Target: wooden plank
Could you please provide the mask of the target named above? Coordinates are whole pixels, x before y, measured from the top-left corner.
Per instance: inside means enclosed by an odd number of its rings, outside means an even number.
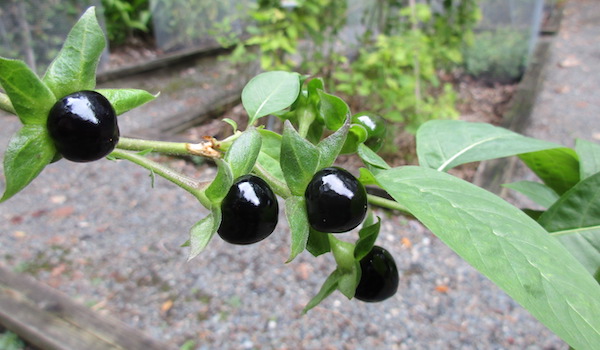
[[[92,310],[74,302],[66,296],[58,291],[36,281],[28,276],[18,275],[0,267],[0,323],[33,345],[45,350],[164,350],[175,349],[173,346],[161,343],[148,337],[138,330],[108,316],[102,316]]]

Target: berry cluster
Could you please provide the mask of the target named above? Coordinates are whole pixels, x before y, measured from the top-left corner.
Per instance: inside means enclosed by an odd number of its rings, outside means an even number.
[[[99,93],[92,91],[79,91],[66,96],[57,101],[50,111],[47,121],[47,128],[58,153],[66,159],[77,162],[90,162],[104,157],[113,151],[119,139],[119,131],[115,110],[107,99]],[[308,220],[311,228],[319,233],[339,233],[351,231],[364,221],[367,211],[367,195],[364,185],[348,171],[338,167],[327,167],[317,172],[308,184],[304,193]],[[279,208],[276,196],[268,183],[259,177],[251,174],[246,174],[236,179],[221,203],[221,222],[217,232],[222,239],[231,244],[247,245],[261,241],[270,235],[277,225]],[[392,296],[398,288],[398,272],[393,257],[384,249],[375,245],[368,254],[360,260],[361,276],[355,295],[357,299],[369,302],[381,301]],[[379,149],[385,129],[375,116],[367,114],[354,115],[353,121],[367,129],[369,146],[373,149]]]

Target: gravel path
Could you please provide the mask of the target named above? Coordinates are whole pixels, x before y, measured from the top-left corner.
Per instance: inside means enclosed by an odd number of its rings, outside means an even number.
[[[191,339],[197,343],[196,349],[568,349],[566,345],[490,282],[459,258],[434,236],[415,221],[381,212],[383,227],[378,243],[390,250],[395,257],[401,273],[400,292],[390,300],[377,304],[348,301],[337,292],[305,316],[299,312],[316,292],[334,265],[331,255],[315,258],[304,252],[292,263],[284,264],[289,251],[289,229],[283,217],[274,235],[259,244],[243,247],[228,245],[215,237],[208,250],[190,262],[186,262],[187,248],[181,248],[190,227],[207,213],[191,196],[158,178],[152,187],[148,172],[126,162],[101,161],[89,164],[78,164],[62,161],[51,165],[28,188],[11,200],[0,205],[0,265],[30,274],[101,313],[110,314],[158,339],[180,345]],[[589,109],[589,117],[599,116],[597,101],[587,95],[600,85],[592,73],[598,71],[598,18],[592,14],[600,14],[600,4],[594,1],[572,0],[567,5],[563,29],[556,41],[546,84],[538,103],[562,118],[577,131],[580,124],[587,133],[580,136],[595,138],[597,122],[580,122]],[[552,120],[548,111],[536,109],[533,130],[546,130],[548,135],[564,140],[555,125],[560,119]],[[0,116],[0,151],[4,151],[9,137],[19,126],[14,117]],[[197,178],[212,178],[215,170],[209,167],[194,168],[176,159],[170,164]],[[580,64],[562,69],[555,64],[566,59],[561,53],[575,55]],[[560,107],[559,98],[571,96],[574,105]],[[557,92],[553,81],[569,86],[571,90]],[[571,139],[574,132],[564,132]]]

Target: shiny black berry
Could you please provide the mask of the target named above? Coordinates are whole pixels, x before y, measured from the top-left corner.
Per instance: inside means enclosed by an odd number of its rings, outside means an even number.
[[[329,167],[321,170],[315,174],[305,190],[305,195],[308,219],[312,228],[318,231],[330,233],[337,233],[349,231],[358,226],[363,220],[366,214],[367,208],[367,195],[364,187],[352,174],[345,170],[337,167]]]
[[[222,221],[218,230],[218,233],[223,240],[233,244],[251,244],[262,240],[271,234],[274,230],[278,221],[278,203],[275,195],[267,183],[259,177],[252,175],[245,175],[240,177],[236,180],[223,200],[221,205],[222,213]]]
[[[99,93],[92,91],[79,91],[64,97],[57,101],[50,111],[47,122],[48,132],[54,143],[57,150],[64,158],[77,162],[87,162],[97,160],[106,156],[114,149],[119,139],[119,130],[115,110],[107,99]]]
[[[398,288],[399,280],[399,276],[396,264],[390,253],[385,249],[375,245],[370,252],[360,261],[361,273],[361,278],[356,290],[355,298],[367,302],[377,302],[382,301],[394,295]]]

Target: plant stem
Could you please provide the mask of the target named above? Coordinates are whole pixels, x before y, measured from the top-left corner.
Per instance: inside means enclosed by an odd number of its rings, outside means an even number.
[[[409,210],[397,202],[393,200],[388,199],[377,196],[376,195],[368,194],[367,197],[369,203],[376,206],[393,210],[396,210],[408,215],[412,215]]]
[[[275,177],[258,163],[256,163],[253,169],[254,173],[259,176],[269,184],[275,193],[284,199],[286,199],[292,195],[287,185]]]
[[[0,92],[0,109],[1,109],[9,113],[16,115],[16,112],[9,98],[8,97],[5,93]]]
[[[149,159],[139,154],[120,149],[116,149],[109,155],[116,158],[130,161],[145,168],[177,185],[190,193],[196,197],[205,208],[210,209],[212,205],[211,201],[206,197],[202,183],[186,176],[164,165]]]
[[[175,142],[171,142],[148,140],[136,139],[121,137],[117,145],[117,148],[125,150],[134,151],[139,151],[152,150],[152,152],[174,155],[189,155],[187,147],[188,143]]]

